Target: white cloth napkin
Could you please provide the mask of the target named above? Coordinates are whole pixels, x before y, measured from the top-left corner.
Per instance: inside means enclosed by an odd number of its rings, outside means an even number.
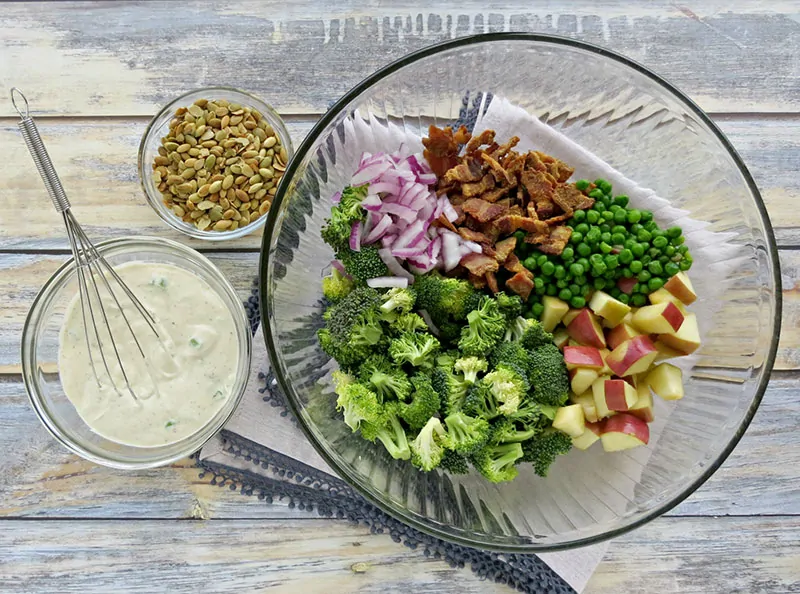
[[[474,130],[476,134],[485,129],[494,129],[501,140],[517,134],[522,140],[517,148],[522,151],[536,149],[561,159],[575,168],[575,178],[595,179],[601,177],[612,183],[616,192],[629,195],[631,206],[652,210],[661,227],[680,225],[684,230],[687,245],[697,261],[706,250],[729,250],[732,256],[737,248],[727,243],[731,236],[707,231],[704,223],[690,219],[687,212],[672,207],[652,190],[640,186],[556,130],[541,122],[526,111],[502,99],[493,98],[483,116],[478,119]],[[268,359],[262,340],[257,336],[254,351],[253,373],[247,393],[226,429],[277,452],[329,474],[334,474],[305,438],[301,430],[288,417],[279,415],[277,409],[265,404],[257,390],[259,386],[258,372],[263,371]],[[372,117],[362,118],[357,116],[345,122],[343,138],[336,138],[336,154],[367,150],[378,151],[404,143],[414,151],[422,149],[420,137],[394,125],[384,126]],[[607,550],[607,542],[565,552],[541,554],[542,559],[579,593],[583,590]],[[727,267],[715,270],[694,279],[698,293],[712,298],[703,300],[693,307],[700,320],[705,319],[703,307],[713,307],[714,295],[723,290]],[[223,455],[223,447],[220,438],[215,438],[202,449],[199,458],[247,468],[245,462],[236,462]],[[672,408],[664,407],[651,428],[651,444],[657,441]],[[329,180],[328,185],[321,188],[322,195],[330,195],[337,190],[338,180]],[[679,363],[687,373],[696,362],[694,357],[684,357]],[[648,448],[641,448],[641,456],[649,456]],[[708,330],[701,325],[701,336]]]

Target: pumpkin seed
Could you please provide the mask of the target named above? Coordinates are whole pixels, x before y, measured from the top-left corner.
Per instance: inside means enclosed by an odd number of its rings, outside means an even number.
[[[217,220],[217,221],[214,226],[214,230],[219,231],[223,231],[227,230],[231,227],[231,223],[232,224],[230,220]]]
[[[232,175],[227,175],[223,181],[222,184],[222,189],[228,190],[233,184],[234,182],[234,176]]]
[[[264,142],[264,146],[268,148],[271,148],[275,146],[277,142],[277,140],[275,136],[269,136]]]

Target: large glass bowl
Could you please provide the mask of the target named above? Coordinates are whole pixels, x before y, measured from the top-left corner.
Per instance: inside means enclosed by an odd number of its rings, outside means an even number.
[[[320,120],[297,151],[270,212],[262,252],[262,309],[266,342],[277,378],[306,435],[333,469],[372,503],[418,529],[461,544],[506,551],[535,552],[582,546],[617,535],[657,517],[689,496],[720,466],[742,436],[763,395],[777,348],[781,306],[777,248],[762,200],[748,171],[724,135],[690,99],[660,77],[622,56],[589,44],[552,36],[510,33],[473,36],[436,45],[407,56],[364,80],[341,99]],[[741,256],[740,262],[703,262],[695,267],[720,266],[728,270],[722,297],[709,307],[708,330],[698,364],[685,380],[687,397],[672,406],[660,439],[646,448],[608,455],[597,446],[586,452],[574,451],[558,460],[545,480],[526,467],[512,483],[493,485],[475,475],[458,476],[419,472],[409,464],[392,460],[381,448],[353,435],[336,414],[328,372],[336,366],[319,348],[314,331],[320,326],[320,281],[333,255],[318,234],[330,207],[328,188],[345,186],[358,164],[359,151],[340,150],[343,120],[372,114],[380,123],[395,123],[422,136],[431,122],[443,127],[457,120],[465,99],[483,92],[505,97],[592,152],[641,185],[652,189],[713,231],[729,233]]]

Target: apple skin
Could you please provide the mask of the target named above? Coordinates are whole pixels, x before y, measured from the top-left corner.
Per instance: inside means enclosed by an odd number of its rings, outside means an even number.
[[[638,283],[638,279],[635,276],[630,278],[620,278],[617,282],[617,287],[624,293],[630,295],[633,291],[634,286]]]
[[[564,316],[561,321],[564,326],[568,327],[571,322],[581,313],[582,309],[573,308],[568,311]]]
[[[628,411],[628,413],[636,416],[649,424],[654,421],[653,397],[649,387],[645,381],[641,381],[637,388],[637,402]]]
[[[599,349],[594,347],[580,346],[565,346],[563,350],[564,358],[567,369],[572,369],[580,367],[584,367],[598,370],[603,368],[605,364]]]
[[[684,397],[683,378],[681,369],[668,363],[662,363],[651,370],[647,377],[647,383],[658,396],[665,400],[678,400]]]
[[[582,308],[576,316],[571,321],[567,327],[567,329],[571,337],[582,345],[595,347],[601,349],[606,346],[605,339],[602,329],[595,316],[588,308]]]
[[[606,402],[604,385],[607,378],[603,377],[600,377],[593,382],[591,387],[594,404],[597,417],[601,419],[608,417],[614,414],[608,407]]]
[[[669,279],[663,288],[671,293],[680,300],[683,304],[688,305],[694,302],[697,298],[691,282],[687,274],[683,270]]]
[[[614,298],[603,291],[596,291],[589,302],[589,307],[596,315],[614,325],[619,324],[631,310],[629,306]]]
[[[684,314],[672,301],[649,306],[641,307],[633,317],[633,324],[636,329],[644,333],[651,334],[671,333],[677,331],[683,322],[684,318]]]
[[[596,370],[588,368],[577,368],[569,370],[570,384],[572,391],[576,394],[582,394],[588,390],[599,376],[599,372]]]
[[[696,314],[690,313],[685,316],[684,321],[680,328],[677,332],[671,333],[659,334],[658,339],[668,346],[680,352],[685,355],[691,354],[699,348],[700,344],[699,328],[697,323]]]
[[[604,383],[604,390],[606,405],[610,411],[626,411],[636,403],[638,397],[635,389],[628,381],[621,379],[606,379]]]
[[[641,334],[632,325],[622,322],[609,331],[606,336],[607,344],[610,349],[613,349],[623,342]]]
[[[545,296],[542,300],[543,308],[543,312],[540,320],[544,329],[548,332],[552,332],[555,328],[562,320],[564,316],[570,309],[567,303],[553,296]]]
[[[619,451],[648,444],[649,440],[649,427],[647,423],[641,419],[633,415],[626,413],[620,413],[608,419],[604,422],[601,440],[604,450],[608,452]]]
[[[552,427],[574,438],[579,436],[585,431],[585,420],[582,406],[579,404],[574,404],[566,406],[559,407],[554,418]]]
[[[606,363],[614,374],[621,377],[632,375],[646,371],[650,366],[658,353],[650,338],[645,335],[640,335],[622,343],[616,347],[606,359]]]

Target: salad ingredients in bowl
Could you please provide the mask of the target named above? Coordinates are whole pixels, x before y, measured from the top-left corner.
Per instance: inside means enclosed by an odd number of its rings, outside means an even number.
[[[546,476],[555,458],[574,447],[584,450],[600,440],[605,451],[614,452],[648,444],[654,414],[652,391],[669,401],[683,397],[682,371],[663,360],[693,352],[700,345],[696,321],[685,307],[697,297],[684,271],[692,262],[679,227],[661,231],[650,212],[627,208],[627,196],[615,195],[606,180],[567,182],[575,171],[564,162],[537,151],[515,152],[518,136],[498,145],[493,129],[474,137],[463,126],[456,131],[431,126],[424,154],[408,154],[404,146],[394,153],[364,154],[349,186],[334,195],[330,218],[320,233],[336,254],[331,275],[323,279],[323,292],[329,303],[319,335],[320,347],[341,366],[332,376],[344,422],[368,441],[381,443],[393,458],[408,461],[423,472],[440,468],[461,475],[472,465],[488,482],[513,481],[521,464],[530,463],[537,475]]]

